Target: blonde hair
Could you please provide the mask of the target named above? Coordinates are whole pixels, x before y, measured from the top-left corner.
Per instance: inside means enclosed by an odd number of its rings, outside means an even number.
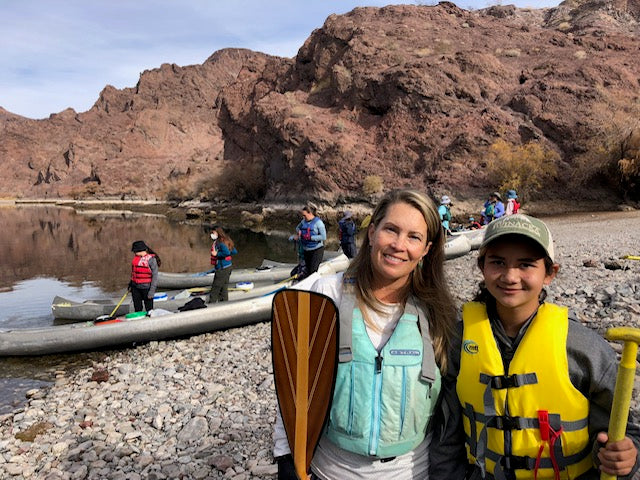
[[[405,189],[389,192],[380,200],[371,217],[371,225],[377,228],[386,215],[390,206],[399,203],[405,203],[420,211],[427,225],[427,235],[426,244],[432,242],[428,253],[412,272],[406,293],[405,301],[410,294],[414,295],[428,314],[429,327],[437,362],[444,374],[447,367],[447,356],[456,319],[456,306],[447,284],[444,272],[444,253],[445,235],[436,206],[432,200],[424,194],[416,190]],[[380,311],[380,304],[373,294],[374,273],[371,258],[371,243],[367,234],[361,248],[344,275],[345,285],[353,284],[358,301],[375,311]]]

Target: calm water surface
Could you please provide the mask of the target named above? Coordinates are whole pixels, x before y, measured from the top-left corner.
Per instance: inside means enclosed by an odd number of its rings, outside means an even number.
[[[137,214],[130,212],[81,212],[73,209],[50,206],[18,206],[0,208],[0,329],[37,327],[55,324],[50,305],[56,295],[79,300],[90,298],[114,298],[123,294],[129,282],[131,253],[130,248],[132,241],[143,239],[162,259],[161,270],[171,272],[193,272],[209,270],[209,250],[211,242],[205,225],[170,222],[164,216]],[[89,363],[103,355],[100,351],[76,354],[23,358],[0,358],[0,414],[5,413],[22,402],[25,391],[52,380],[57,370],[65,370]],[[287,262],[295,262],[296,254],[293,246],[286,240],[290,232],[259,233],[231,225],[226,226],[240,253],[234,259],[234,266],[239,268],[258,266],[264,258]]]

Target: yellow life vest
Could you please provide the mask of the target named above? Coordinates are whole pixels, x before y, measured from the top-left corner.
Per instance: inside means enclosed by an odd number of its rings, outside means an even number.
[[[537,472],[537,479],[573,479],[593,468],[588,429],[589,401],[572,384],[569,377],[566,343],[569,322],[567,308],[547,303],[541,305],[520,343],[506,373],[501,355],[484,304],[472,302],[463,306],[463,332],[460,370],[457,380],[457,393],[463,409],[463,420],[467,441],[468,461],[497,478],[504,478],[504,471],[514,471],[517,479],[533,479]]]

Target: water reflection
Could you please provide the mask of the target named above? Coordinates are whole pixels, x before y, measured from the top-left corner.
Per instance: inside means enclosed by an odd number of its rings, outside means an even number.
[[[89,282],[107,292],[116,292],[126,287],[130,276],[131,242],[142,239],[161,256],[163,271],[182,272],[208,270],[210,239],[202,225],[190,225],[169,222],[165,217],[134,214],[81,213],[71,209],[51,206],[29,207],[18,206],[14,208],[0,208],[0,291],[13,289],[18,282],[40,277],[52,278],[78,288]],[[230,232],[240,253],[233,261],[237,267],[257,266],[265,258],[292,262],[296,260],[293,246],[287,242],[285,233],[269,235],[231,227]]]

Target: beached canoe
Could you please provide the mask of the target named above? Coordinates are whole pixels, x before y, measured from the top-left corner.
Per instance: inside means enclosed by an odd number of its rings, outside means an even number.
[[[115,311],[114,316],[119,316],[134,312],[133,302],[129,294],[122,303],[118,306],[120,298],[102,299],[91,299],[80,301],[73,300],[58,296],[53,299],[52,306],[52,311],[54,318],[58,319],[82,321],[87,320],[94,320],[99,317],[111,315]],[[204,302],[208,301],[209,285],[205,287],[193,287],[188,289],[160,292],[155,295],[154,302],[154,308],[175,312],[186,303],[195,298],[200,297]],[[287,277],[283,282],[271,282],[255,285],[251,282],[242,282],[229,286],[229,300],[233,301],[251,298],[267,294],[279,288],[283,288],[292,284],[293,278]],[[348,266],[348,258],[343,255],[338,255],[320,265],[328,265],[331,270],[342,271]]]
[[[468,239],[464,236],[451,236],[453,237],[448,237],[444,247],[445,253],[445,259],[447,260],[459,257],[468,254],[471,250],[471,244]]]
[[[469,240],[472,250],[480,249],[479,248],[484,238],[485,231],[484,227],[480,229],[468,230],[464,230],[452,232],[452,237],[457,237],[461,236],[465,237]]]
[[[119,298],[103,299],[90,299],[82,301],[78,301],[58,296],[54,297],[51,308],[54,318],[59,319],[80,321],[85,320],[93,320],[101,316],[109,316],[115,311],[114,316],[119,316],[135,312],[130,293],[118,307]],[[200,297],[206,304],[209,296],[209,287],[198,287],[190,289],[160,292],[154,296],[154,309],[161,309],[174,312],[191,300]],[[271,284],[248,288],[252,285],[241,285],[229,288],[229,301],[244,299],[262,295],[282,286],[287,286],[292,280],[281,285]]]
[[[199,334],[222,329],[232,328],[269,320],[274,291],[269,294],[244,300],[217,303],[201,309],[158,316],[145,317],[101,324],[86,322],[32,329],[0,330],[0,356],[16,356],[41,355],[77,351],[87,351],[100,348]],[[316,273],[291,288],[308,289],[318,277],[343,271],[349,263],[347,258],[336,257],[333,261],[324,262]]]

